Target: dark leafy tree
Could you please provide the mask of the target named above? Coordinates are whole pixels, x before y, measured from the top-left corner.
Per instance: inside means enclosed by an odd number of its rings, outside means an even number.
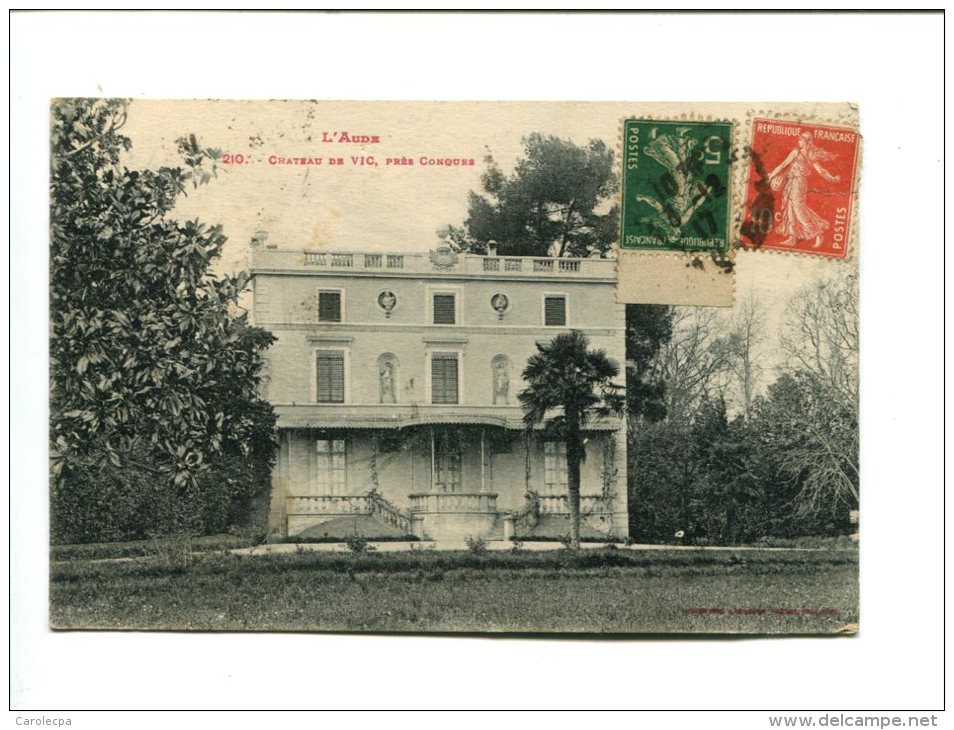
[[[632,532],[636,539],[654,542],[687,542],[729,544],[754,541],[769,532],[760,468],[758,441],[744,418],[728,420],[723,401],[706,401],[694,414],[691,421],[679,419],[648,424],[637,433],[633,446],[639,469],[632,497]]]
[[[527,387],[517,395],[524,411],[524,421],[529,429],[543,423],[546,437],[565,442],[567,458],[568,504],[571,527],[571,547],[578,548],[580,543],[580,478],[581,466],[586,457],[584,435],[586,426],[591,419],[622,415],[625,405],[622,386],[615,382],[620,367],[601,350],[590,350],[588,338],[576,330],[556,336],[550,343],[536,345],[538,352],[529,358],[522,374]]]
[[[53,102],[51,120],[51,425],[51,460],[54,539],[95,538],[95,513],[100,512],[115,537],[136,525],[173,530],[189,521],[200,522],[201,484],[215,484],[225,494],[216,509],[225,514],[248,494],[250,479],[258,490],[271,463],[274,414],[256,393],[262,351],[273,340],[270,334],[249,327],[236,302],[248,277],[213,274],[211,267],[226,241],[220,226],[209,226],[197,221],[180,222],[170,215],[180,194],[213,178],[218,151],[202,148],[193,136],[178,141],[184,167],[132,171],[122,164],[121,154],[132,142],[120,133],[129,107],[123,100],[64,99]],[[82,527],[69,512],[79,505],[89,518]],[[105,515],[114,506],[126,516],[112,520]],[[123,498],[109,499],[110,483]],[[192,515],[182,515],[181,505],[188,505]]]
[[[660,305],[634,305],[626,305],[626,355],[628,367],[627,388],[627,411],[631,420],[636,421],[657,422],[666,417],[665,391],[666,387],[657,358],[660,348],[672,338],[673,312],[671,307]]]
[[[468,215],[463,228],[451,227],[451,239],[463,250],[483,252],[488,241],[495,241],[501,254],[522,256],[605,256],[618,236],[619,212],[612,195],[618,190],[618,180],[614,170],[614,152],[601,140],[593,139],[583,147],[569,140],[533,133],[524,138],[524,155],[510,175],[504,173],[491,155],[485,156],[486,170],[481,179],[482,193],[470,192]]]
[[[701,468],[696,489],[698,509],[696,521],[705,537],[722,544],[733,544],[750,541],[762,536],[763,522],[761,485],[758,479],[756,442],[744,418],[728,419],[724,400],[705,402],[690,429],[691,446],[688,456],[698,462]]]
[[[695,447],[689,431],[682,422],[665,420],[654,423],[641,423],[637,429],[631,426],[628,453],[631,460],[629,500],[630,536],[640,542],[664,543],[673,541],[677,532],[692,536],[697,532],[695,521],[695,492],[703,467],[699,460],[687,457]]]

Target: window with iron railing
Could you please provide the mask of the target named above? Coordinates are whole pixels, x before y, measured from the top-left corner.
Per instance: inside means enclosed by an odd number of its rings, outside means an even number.
[[[435,441],[434,468],[434,485],[436,489],[446,492],[461,492],[461,448],[459,440],[454,433],[439,434]]]

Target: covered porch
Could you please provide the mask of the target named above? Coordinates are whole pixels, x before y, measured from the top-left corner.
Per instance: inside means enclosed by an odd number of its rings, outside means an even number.
[[[567,514],[565,449],[519,428],[482,424],[426,423],[393,427],[295,427],[282,429],[278,464],[274,472],[270,532],[277,537],[344,537],[343,532],[377,538],[364,531],[385,530],[391,539],[409,535],[420,539],[457,540],[474,537],[500,541],[534,529],[543,517]],[[623,452],[619,445],[620,431],[603,429],[590,433],[581,478],[581,512],[587,521],[607,536],[625,536],[626,510]]]

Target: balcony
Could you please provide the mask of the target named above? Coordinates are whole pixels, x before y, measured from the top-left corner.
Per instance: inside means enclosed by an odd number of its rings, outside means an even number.
[[[524,430],[523,412],[519,405],[401,404],[355,404],[273,403],[280,429],[311,428],[350,428],[393,429],[425,425],[470,425],[498,427],[520,431]],[[623,421],[617,417],[591,420],[586,427],[590,431],[614,431],[623,427]]]
[[[457,493],[429,492],[410,494],[410,513],[496,513],[497,509],[496,503],[497,493]]]
[[[489,256],[466,254],[459,254],[445,263],[435,264],[427,252],[394,254],[351,251],[314,251],[283,249],[257,249],[252,251],[252,269],[256,272],[270,272],[293,271],[316,273],[367,275],[398,275],[449,274],[466,277],[525,278],[586,279],[615,280],[615,259]]]

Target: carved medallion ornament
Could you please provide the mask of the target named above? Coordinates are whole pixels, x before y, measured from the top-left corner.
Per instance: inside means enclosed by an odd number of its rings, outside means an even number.
[[[449,246],[444,245],[430,251],[429,256],[431,262],[436,269],[441,270],[447,270],[453,268],[458,262],[458,254]]]
[[[498,292],[492,296],[490,302],[492,307],[497,313],[499,319],[503,319],[505,313],[509,307],[509,298],[504,294]]]
[[[377,299],[378,306],[384,311],[386,318],[389,318],[397,303],[397,299],[393,292],[389,290],[385,290],[380,293]]]

